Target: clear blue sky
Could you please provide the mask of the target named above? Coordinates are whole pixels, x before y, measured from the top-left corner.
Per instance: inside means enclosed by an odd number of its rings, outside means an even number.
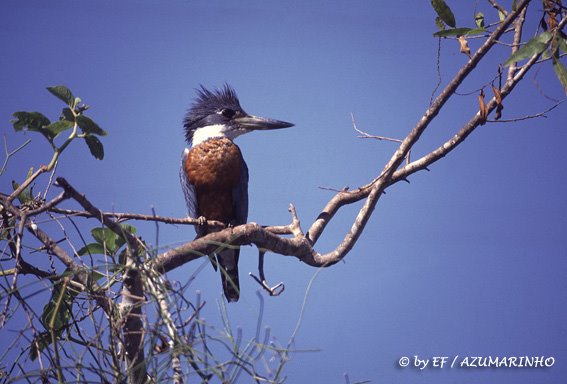
[[[376,176],[395,148],[392,143],[359,140],[351,127],[350,112],[355,114],[359,128],[374,134],[403,138],[425,111],[436,83],[435,15],[429,2],[325,1],[24,1],[6,1],[0,7],[0,85],[4,92],[0,108],[1,128],[12,148],[30,137],[33,144],[11,162],[0,182],[4,191],[12,179],[21,179],[29,166],[47,162],[49,148],[37,135],[15,135],[9,121],[14,110],[40,110],[55,120],[61,104],[44,90],[49,85],[66,84],[91,107],[89,114],[110,134],[103,138],[107,157],[96,162],[79,142],[65,152],[58,172],[102,210],[150,213],[153,206],[159,215],[184,217],[186,210],[178,179],[179,160],[184,144],[181,122],[199,84],[212,87],[228,82],[235,87],[247,112],[293,122],[297,127],[283,131],[254,133],[237,139],[250,169],[250,221],[272,225],[289,223],[288,203],[293,202],[306,227],[317,215],[333,193],[319,188],[357,187]],[[425,171],[387,190],[361,238],[344,262],[319,272],[311,289],[295,348],[321,350],[294,354],[287,367],[288,383],[344,383],[344,372],[352,379],[384,383],[478,383],[482,382],[553,383],[567,378],[567,206],[566,181],[567,106],[562,105],[544,118],[512,124],[488,124],[480,128],[459,149]],[[269,281],[284,281],[287,289],[281,297],[265,299],[264,323],[270,325],[279,343],[285,344],[295,328],[307,285],[317,271],[290,258],[269,254],[266,262]],[[397,365],[401,356],[428,358],[436,356],[555,356],[555,365],[548,369],[402,369]],[[548,64],[535,75],[531,72],[516,94],[505,101],[504,118],[539,112],[552,104],[537,89],[554,98],[566,97]],[[441,144],[477,111],[476,92],[449,103],[413,152],[414,159]],[[246,274],[256,268],[256,250],[248,246],[241,254],[241,301],[228,307],[233,326],[242,326],[245,338],[254,336],[258,305],[257,286]],[[212,323],[220,323],[216,302],[221,296],[220,278],[207,264],[187,292],[190,299],[200,289],[208,302],[204,315]],[[466,60],[455,41],[443,41],[441,56],[442,86]],[[333,249],[353,220],[355,207],[343,211],[316,247],[323,252]],[[488,22],[498,18],[486,2],[449,1],[460,25],[473,26],[474,5],[484,12]],[[465,94],[488,82],[508,54],[500,50],[458,91]],[[159,244],[164,250],[193,238],[193,228],[161,226]],[[200,260],[170,273],[168,278],[184,283],[200,264]],[[525,36],[533,36],[540,14],[538,2],[533,3]],[[155,226],[138,224],[146,241],[154,242]],[[480,40],[472,40],[471,49],[479,48]]]

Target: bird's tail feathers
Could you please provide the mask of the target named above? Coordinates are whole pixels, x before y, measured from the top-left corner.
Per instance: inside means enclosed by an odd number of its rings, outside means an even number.
[[[240,250],[228,249],[217,254],[217,262],[220,267],[221,278],[224,294],[229,302],[235,302],[239,300],[240,291],[238,265],[239,251]]]

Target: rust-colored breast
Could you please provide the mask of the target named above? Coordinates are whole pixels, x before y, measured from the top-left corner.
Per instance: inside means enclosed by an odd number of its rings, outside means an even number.
[[[226,138],[214,138],[201,143],[190,150],[185,162],[184,167],[188,181],[195,186],[198,214],[210,220],[217,220],[227,223],[235,219],[233,195],[233,190],[240,181],[240,172],[243,160],[240,150],[232,141]]]

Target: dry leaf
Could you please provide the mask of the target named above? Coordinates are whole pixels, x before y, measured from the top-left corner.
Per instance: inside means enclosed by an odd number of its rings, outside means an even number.
[[[550,31],[554,31],[558,24],[557,18],[560,13],[560,8],[562,8],[561,0],[544,0],[544,11],[547,16],[547,26]],[[556,3],[560,7],[558,8],[556,7]]]
[[[488,114],[488,109],[485,103],[484,97],[485,97],[484,91],[482,88],[478,97],[479,103],[480,123],[483,126],[486,122]]]
[[[492,85],[492,89],[494,94],[497,105],[500,105],[502,100],[501,95],[501,91]]]
[[[557,17],[559,15],[559,11],[555,9],[551,9],[553,10],[548,11],[548,15],[547,20],[548,27],[550,31],[554,31],[556,28],[558,24]]]
[[[471,56],[467,41],[465,37],[463,36],[459,36],[458,38],[460,45],[460,52],[464,53],[470,58]]]
[[[500,119],[502,114],[502,110],[504,109],[502,102],[502,98],[500,90],[495,87],[492,84],[492,89],[494,94],[495,100],[497,104],[495,114],[495,120],[499,120]]]
[[[154,353],[159,354],[163,353],[168,351],[169,347],[169,345],[167,339],[162,335],[158,335],[159,339],[160,337],[161,344],[157,344],[157,342],[154,346]]]

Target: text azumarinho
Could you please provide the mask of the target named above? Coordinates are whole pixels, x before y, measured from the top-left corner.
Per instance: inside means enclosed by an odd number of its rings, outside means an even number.
[[[463,358],[460,362],[460,367],[465,368],[498,368],[502,367],[517,368],[547,368],[553,366],[555,362],[554,357],[536,356],[501,357],[488,356],[488,357],[469,356]]]

